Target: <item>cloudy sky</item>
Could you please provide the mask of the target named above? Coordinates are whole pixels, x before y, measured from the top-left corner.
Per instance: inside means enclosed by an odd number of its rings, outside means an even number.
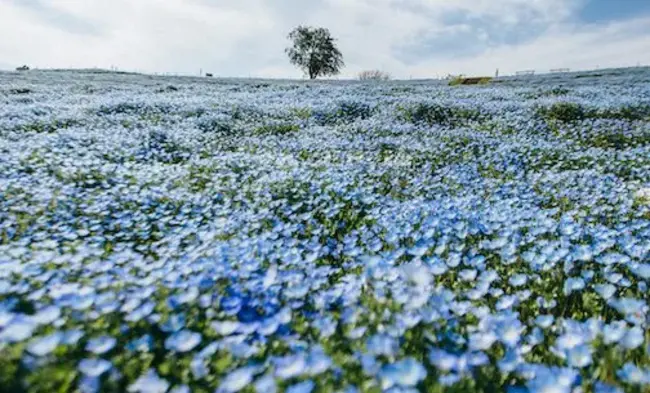
[[[0,0],[0,69],[11,69],[23,64],[44,68],[116,67],[126,70],[198,74],[200,69],[219,76],[302,77],[301,73],[288,63],[284,50],[288,43],[286,36],[298,24],[328,27],[337,40],[347,65],[340,76],[350,77],[365,69],[383,69],[398,78],[434,77],[449,74],[493,74],[498,67],[502,74],[531,69],[542,71],[555,68],[588,69],[599,67],[628,66],[650,63],[650,0]]]

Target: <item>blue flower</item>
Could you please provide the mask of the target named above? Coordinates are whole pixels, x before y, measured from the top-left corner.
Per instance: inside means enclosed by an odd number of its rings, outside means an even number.
[[[37,339],[29,343],[27,347],[27,351],[34,355],[39,356],[44,356],[52,352],[61,342],[63,338],[64,334],[60,332],[55,332],[51,334]]]
[[[108,371],[112,368],[112,364],[108,361],[103,359],[91,359],[87,358],[82,360],[79,364],[78,368],[81,373],[89,377],[98,377]]]
[[[32,319],[21,316],[15,316],[0,332],[0,342],[7,342],[11,343],[23,341],[31,337],[33,332],[37,327],[36,323]]]
[[[275,393],[277,390],[277,386],[274,379],[272,375],[267,374],[257,379],[254,384],[256,392],[260,392]]]
[[[153,345],[153,338],[149,335],[144,335],[127,343],[126,348],[128,351],[148,352],[152,349]]]
[[[200,344],[202,339],[201,334],[187,330],[180,330],[167,338],[164,344],[166,349],[171,350],[177,352],[186,352],[190,351]]]
[[[286,389],[286,393],[311,393],[315,387],[315,383],[311,380],[306,380],[293,385],[288,386]]]
[[[594,385],[594,393],[623,393],[623,389],[619,387],[598,381]]]
[[[625,349],[631,350],[635,349],[639,347],[644,343],[645,339],[645,332],[641,327],[635,326],[628,330],[622,338],[618,341],[620,346]]]
[[[157,374],[154,369],[149,369],[145,374],[141,376],[132,384],[128,386],[127,390],[131,393],[165,393],[169,387],[169,383],[165,380],[161,378]]]
[[[366,345],[369,353],[377,356],[381,355],[388,356],[394,356],[399,348],[397,340],[389,336],[385,335],[374,335],[368,339]]]
[[[86,350],[92,353],[99,355],[103,354],[113,349],[118,341],[114,337],[108,336],[102,336],[95,338],[89,340],[86,346]]]
[[[623,381],[630,384],[637,384],[637,385],[650,383],[650,369],[642,369],[631,363],[626,363],[621,369],[617,371],[617,376]]]
[[[382,388],[387,389],[395,385],[403,387],[411,387],[416,385],[426,377],[427,373],[425,368],[416,360],[412,358],[406,358],[395,363],[384,366],[379,373],[379,377],[381,381]]]
[[[283,379],[287,379],[295,377],[300,375],[306,373],[307,369],[307,362],[305,356],[302,354],[297,354],[295,355],[287,356],[276,359],[274,363],[275,365],[275,376]]]
[[[251,384],[252,380],[257,368],[249,366],[240,368],[229,373],[222,379],[216,392],[233,393],[239,391]]]

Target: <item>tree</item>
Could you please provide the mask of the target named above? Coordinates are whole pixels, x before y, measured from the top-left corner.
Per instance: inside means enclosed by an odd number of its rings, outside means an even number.
[[[367,70],[359,73],[358,76],[359,80],[366,81],[387,81],[391,79],[391,75],[385,72],[378,70]]]
[[[294,44],[285,50],[291,63],[303,70],[312,80],[320,76],[335,75],[339,73],[344,64],[341,53],[335,45],[335,40],[331,35],[328,29],[324,28],[317,28],[302,26],[298,26],[287,36]]]

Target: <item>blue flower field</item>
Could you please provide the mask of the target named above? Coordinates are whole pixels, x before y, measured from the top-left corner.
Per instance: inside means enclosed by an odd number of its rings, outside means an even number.
[[[374,83],[200,79],[86,71],[35,71],[0,74],[0,392],[76,392],[183,393],[187,392],[390,393],[431,392],[585,393],[650,392],[650,69],[639,68],[500,79],[484,86],[448,86],[444,81],[402,81]]]

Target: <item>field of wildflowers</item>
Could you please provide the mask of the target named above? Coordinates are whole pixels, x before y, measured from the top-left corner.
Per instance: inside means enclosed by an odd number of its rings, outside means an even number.
[[[650,309],[650,73],[649,69],[500,79],[487,86],[453,87],[429,81],[375,83],[218,80],[84,72],[0,73],[0,392],[277,392],[592,392],[650,392]]]

